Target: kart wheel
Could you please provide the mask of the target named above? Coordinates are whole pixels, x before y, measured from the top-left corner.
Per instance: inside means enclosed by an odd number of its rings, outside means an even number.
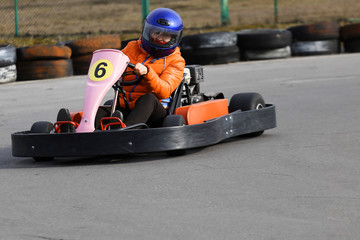
[[[265,107],[265,103],[261,95],[257,93],[238,93],[233,96],[230,101],[229,108],[229,112],[233,112],[237,110],[240,110],[245,111],[259,109]]]
[[[236,94],[231,98],[229,106],[229,113],[239,110],[243,111],[254,110],[258,109],[263,108],[266,106],[263,98],[260,94],[256,93],[238,93],[240,94]],[[262,135],[264,131],[258,131],[260,132],[256,132],[244,135],[242,136],[252,137],[256,137]]]
[[[102,105],[107,106],[112,106],[113,102],[113,99],[109,99],[111,100],[108,100]]]
[[[166,116],[165,120],[164,118],[163,126],[165,127],[182,126],[186,125],[186,122],[183,116],[181,115],[168,115],[170,116]]]
[[[181,115],[169,115],[164,119],[163,126],[165,127],[169,127],[182,126],[186,125],[186,122],[183,116]],[[176,150],[168,151],[166,152],[168,156],[178,156],[183,155],[186,153],[186,149],[179,149],[181,150]]]
[[[32,126],[30,132],[33,133],[50,133],[53,129],[53,125],[51,122],[43,121],[38,121],[40,122],[35,122]],[[42,161],[49,161],[53,159],[53,157],[33,157],[34,160],[39,162]]]
[[[40,122],[35,122],[32,126],[30,132],[33,133],[49,133],[51,132],[53,128],[53,124],[51,122],[43,121],[38,121]]]

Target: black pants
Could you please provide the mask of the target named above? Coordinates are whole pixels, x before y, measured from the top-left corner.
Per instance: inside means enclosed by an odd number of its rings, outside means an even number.
[[[145,123],[151,127],[157,127],[162,126],[163,120],[167,114],[167,110],[163,107],[161,103],[154,94],[149,93],[142,96],[137,100],[135,104],[135,109],[131,110],[125,119],[125,124],[128,126],[133,125],[139,123]]]
[[[149,93],[142,96],[136,101],[134,110],[128,111],[125,109],[118,109],[123,113],[125,121],[126,126],[130,126],[139,123],[146,123],[150,127],[158,127],[162,126],[163,119],[167,116],[167,110],[163,107],[161,103],[153,93]],[[110,116],[111,107],[100,107],[96,115],[95,124],[96,129],[100,129],[100,120],[104,117]]]

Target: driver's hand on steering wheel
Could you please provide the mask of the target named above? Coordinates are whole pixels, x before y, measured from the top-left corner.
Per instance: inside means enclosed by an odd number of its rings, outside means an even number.
[[[137,63],[135,66],[134,70],[133,70],[136,75],[140,76],[144,75],[148,73],[148,68],[142,64],[141,63]]]

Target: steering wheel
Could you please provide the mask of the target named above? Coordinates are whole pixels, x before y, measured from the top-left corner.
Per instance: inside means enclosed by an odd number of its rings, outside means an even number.
[[[139,77],[135,80],[131,81],[120,81],[120,84],[123,86],[127,86],[138,85],[136,84],[140,83],[143,78],[143,76],[137,76]],[[122,77],[130,75],[137,75],[133,72],[135,71],[125,71],[122,76]],[[128,63],[128,67],[132,69],[136,68],[135,67],[135,65],[131,63]]]

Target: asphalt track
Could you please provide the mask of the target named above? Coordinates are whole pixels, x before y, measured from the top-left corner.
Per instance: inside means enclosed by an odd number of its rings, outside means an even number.
[[[85,75],[70,78],[0,84],[0,239],[19,239],[23,240],[46,239],[148,239],[194,239],[315,240],[358,240],[360,235],[360,82],[360,54],[296,58],[269,61],[243,62],[226,65],[206,66],[202,91],[222,91],[229,99],[234,93],[252,91],[260,92],[267,102],[276,104],[278,127],[257,138],[250,139],[238,138],[205,148],[190,150],[186,156],[169,157],[164,154],[156,154],[97,159],[58,159],[53,162],[37,163],[29,158],[15,158],[11,156],[10,133],[29,129],[32,123],[39,120],[54,121],[58,109],[65,106],[72,110],[81,109]]]

